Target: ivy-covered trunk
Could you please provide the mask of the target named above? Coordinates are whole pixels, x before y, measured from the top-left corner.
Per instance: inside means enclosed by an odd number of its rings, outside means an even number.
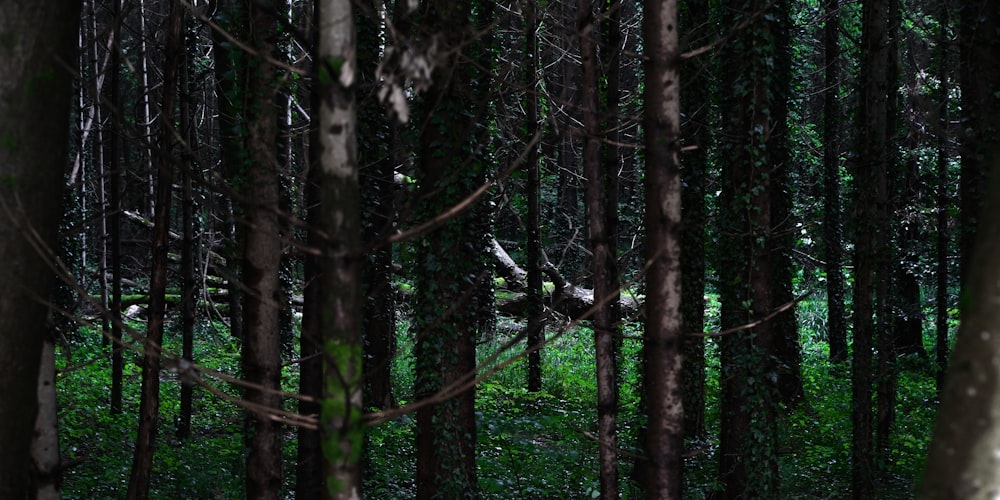
[[[777,123],[783,94],[776,90],[785,83],[774,72],[774,61],[779,55],[777,41],[787,3],[750,0],[733,2],[725,6],[724,25],[734,26],[763,11],[764,15],[735,36],[723,49],[724,79],[730,86],[722,100],[722,114],[728,140],[723,146],[723,180],[720,213],[719,287],[722,306],[721,368],[720,477],[723,498],[777,497],[779,484],[777,450],[778,367],[776,361],[777,335],[775,323],[768,318],[775,306],[772,284],[775,278],[772,257],[772,178],[778,138],[772,134],[781,124]]]
[[[414,394],[418,399],[438,396],[440,402],[417,409],[417,498],[463,498],[477,495],[475,389],[463,385],[475,375],[476,343],[482,325],[493,313],[482,289],[492,290],[492,274],[488,266],[489,244],[487,237],[489,213],[481,203],[446,221],[435,231],[416,240],[415,282],[417,293],[414,308],[414,325],[416,366]],[[483,157],[483,132],[488,125],[487,120],[488,56],[477,30],[488,25],[474,27],[469,17],[487,8],[486,3],[451,0],[429,1],[419,13],[420,28],[437,35],[444,57],[434,69],[433,83],[425,96],[417,160],[419,215],[423,221],[435,217],[468,196],[485,181],[487,165]]]

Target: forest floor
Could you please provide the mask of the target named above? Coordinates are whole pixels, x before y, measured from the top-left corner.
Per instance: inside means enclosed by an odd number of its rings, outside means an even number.
[[[593,341],[589,328],[572,328],[543,350],[543,392],[527,393],[524,364],[518,361],[477,387],[479,483],[483,498],[589,498],[597,495],[597,446],[592,437],[596,427]],[[126,351],[125,397],[122,414],[109,414],[110,368],[99,334],[91,329],[82,329],[59,350],[60,439],[64,463],[70,464],[63,477],[65,499],[123,498],[127,485],[137,419],[139,372],[137,354]],[[798,313],[803,349],[803,376],[806,392],[806,403],[782,416],[780,452],[781,481],[784,498],[843,498],[850,489],[850,384],[847,367],[832,367],[827,360],[822,303],[812,299],[799,305]],[[191,439],[179,440],[174,433],[179,415],[179,384],[175,375],[164,371],[161,389],[161,422],[150,498],[243,498],[243,413],[234,405],[196,387]],[[902,359],[898,382],[897,417],[889,451],[883,461],[879,498],[910,498],[922,469],[937,403],[934,378],[928,362],[913,357]],[[412,498],[415,492],[414,421],[408,415],[369,430],[366,464],[365,498]],[[704,498],[715,488],[718,441],[718,359],[715,341],[707,342],[708,377],[707,437],[687,444],[690,457],[685,460],[685,497]],[[640,325],[629,324],[622,347],[621,410],[619,417],[619,447],[638,454]],[[196,362],[235,377],[239,368],[238,344],[218,325],[203,324],[196,333]],[[399,324],[399,354],[393,367],[397,399],[405,404],[413,381],[410,337],[405,319]],[[508,340],[519,325],[501,317],[497,335],[479,345],[483,358]],[[286,492],[294,491],[295,430],[287,430],[285,445]],[[631,478],[632,460],[624,456],[620,469],[623,498],[637,498]],[[290,392],[297,387],[297,371],[294,365],[285,368],[285,386]],[[178,351],[180,339],[168,332],[165,349]],[[212,382],[234,398],[240,392],[225,382]]]

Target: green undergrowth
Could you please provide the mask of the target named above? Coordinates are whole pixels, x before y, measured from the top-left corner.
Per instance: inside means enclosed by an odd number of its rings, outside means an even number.
[[[552,326],[546,331],[552,342],[543,349],[543,391],[527,393],[525,360],[519,358],[477,387],[478,475],[482,498],[590,498],[598,493],[593,331],[583,326],[561,331]],[[140,379],[137,354],[127,351],[123,413],[109,414],[110,372],[106,349],[95,331],[83,329],[59,355],[61,445],[64,461],[70,464],[64,475],[64,497],[72,499],[124,498],[131,465]],[[822,297],[813,297],[798,306],[806,402],[782,414],[780,453],[781,485],[784,498],[843,498],[850,486],[851,394],[848,365],[829,365]],[[161,377],[162,405],[151,498],[243,498],[243,412],[231,403],[196,387],[191,439],[181,440],[174,436],[179,410],[179,385],[175,375],[165,370]],[[927,361],[914,357],[900,358],[896,415],[890,451],[883,455],[878,498],[910,498],[921,471],[936,406],[934,378]],[[368,430],[365,488],[366,498],[412,498],[415,494],[414,416],[406,415]],[[686,442],[685,497],[706,499],[717,486],[719,363],[716,340],[707,340],[707,436]],[[623,327],[620,386],[619,447],[627,453],[639,453],[641,365],[641,323]],[[195,335],[196,362],[232,376],[239,373],[238,345],[220,325],[202,324]],[[397,402],[409,404],[413,380],[412,339],[406,315],[399,315],[398,354],[392,366]],[[495,333],[479,341],[478,357],[481,364],[523,329],[523,322],[501,317]],[[295,429],[285,433],[285,498],[292,498],[294,479]],[[619,470],[622,498],[640,498],[631,480],[633,460],[623,453]],[[718,301],[709,294],[706,331],[718,329]],[[297,387],[296,365],[290,364],[283,373],[286,391]],[[499,356],[497,362],[509,361],[523,350],[524,341]],[[168,325],[166,349],[177,352],[180,340]],[[214,378],[210,383],[233,397],[239,390]],[[294,401],[288,400],[285,409],[294,410]]]

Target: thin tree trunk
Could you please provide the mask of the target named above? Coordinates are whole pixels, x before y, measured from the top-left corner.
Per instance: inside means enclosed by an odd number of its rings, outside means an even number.
[[[322,378],[322,363],[321,352],[323,301],[320,258],[315,252],[306,252],[304,256],[303,272],[304,276],[303,303],[303,312],[300,341],[300,377],[299,392],[313,400],[299,399],[298,412],[303,415],[319,415]],[[299,426],[298,435],[296,478],[296,498],[319,498],[323,490],[322,459],[319,431]],[[309,231],[307,241],[309,248],[316,250],[322,246],[323,240],[316,230],[320,223],[320,169],[320,147],[310,147],[308,152],[309,162],[306,181],[305,196],[307,210],[306,221],[309,227],[314,229]],[[310,144],[318,144],[318,131],[313,125],[310,130]],[[311,110],[319,110],[318,93],[313,92]]]
[[[706,173],[711,142],[711,77],[706,58],[693,58],[682,61],[682,69],[686,70],[686,83],[682,91],[681,103],[685,110],[686,120],[681,129],[686,136],[684,142],[696,148],[685,153],[681,163],[682,175],[682,256],[682,304],[684,365],[683,363],[685,436],[690,438],[702,436],[705,432],[705,397],[706,385],[705,362],[705,339],[689,335],[703,332],[705,315],[706,227],[708,223],[705,197]],[[706,0],[689,1],[688,17],[684,25],[689,26],[687,46],[696,47],[706,43],[712,32],[698,33],[694,29],[707,30],[710,8]]]
[[[680,147],[679,48],[677,29],[677,3],[673,0],[644,4],[643,20],[646,58],[644,68],[646,74],[644,121],[646,156],[645,187],[645,213],[647,264],[646,285],[646,316],[643,348],[645,397],[648,414],[644,448],[650,463],[646,468],[644,488],[647,498],[678,499],[682,496],[683,409],[682,346],[683,341],[681,307],[681,186],[679,156]]]
[[[842,270],[842,237],[840,189],[840,132],[839,125],[841,118],[839,101],[840,83],[840,58],[839,39],[840,33],[839,0],[826,0],[824,4],[825,23],[824,28],[825,64],[824,79],[824,119],[823,138],[824,194],[823,206],[828,316],[827,324],[830,361],[836,364],[847,360],[846,319],[844,300],[844,280]]]
[[[38,409],[33,436],[32,449],[33,477],[35,488],[33,500],[59,500],[61,496],[61,469],[58,438],[58,417],[55,358],[55,337],[58,333],[54,325],[50,325],[51,330],[43,342],[38,383]]]
[[[528,181],[525,195],[527,199],[527,243],[526,247],[527,267],[528,319],[526,343],[529,349],[533,349],[528,356],[527,371],[527,391],[536,392],[542,390],[542,359],[539,345],[544,338],[545,325],[542,316],[544,305],[542,300],[541,247],[540,195],[540,168],[537,148],[532,148],[527,154]],[[525,144],[529,143],[538,131],[538,62],[537,31],[539,26],[535,3],[529,2],[524,6],[525,28],[525,56],[527,63],[524,68],[526,88],[525,117]]]
[[[939,93],[939,121],[937,131],[937,175],[936,198],[937,211],[936,230],[936,280],[935,301],[936,307],[935,326],[936,332],[935,351],[937,390],[939,397],[942,393],[948,354],[948,312],[949,304],[948,297],[949,271],[948,253],[949,241],[949,174],[948,129],[950,100],[949,93],[951,85],[949,78],[951,69],[949,55],[951,45],[946,42],[951,23],[949,7],[946,2],[942,2],[941,7],[938,55],[938,63],[940,84]]]
[[[585,192],[595,305],[595,310],[591,319],[595,336],[596,362],[598,435],[600,440],[599,461],[599,479],[602,499],[618,498],[616,418],[617,412],[617,391],[615,357],[616,341],[609,301],[612,294],[609,264],[611,256],[606,211],[606,189],[601,162],[601,135],[598,117],[599,110],[597,42],[595,38],[599,33],[590,0],[577,0],[577,25],[581,56],[582,83],[580,104],[583,126],[583,170],[587,183]]]
[[[174,118],[179,66],[182,56],[181,38],[183,10],[179,0],[171,0],[167,21],[163,93],[160,112],[159,153],[157,164],[157,181],[152,244],[152,264],[149,289],[149,313],[142,365],[142,377],[139,422],[131,472],[126,496],[127,500],[143,500],[148,498],[159,411],[160,348],[162,344],[165,310],[165,296],[167,280],[169,229],[173,170]]]
[[[194,162],[186,162],[181,170],[182,212],[181,270],[181,316],[182,358],[189,362],[193,361],[193,344],[197,295],[197,285],[195,280],[194,227],[194,205],[191,168]],[[191,66],[189,50],[193,50],[193,37],[188,33],[185,37],[185,57],[180,86],[183,91],[180,101],[180,119],[182,128],[181,133],[189,148],[195,147],[194,132],[195,126],[191,108],[192,92],[190,81]],[[176,432],[176,437],[189,438],[192,414],[193,384],[189,377],[181,377],[180,410]]]
[[[363,284],[365,300],[364,330],[365,364],[365,400],[368,407],[384,409],[395,405],[392,387],[392,361],[396,351],[395,290],[393,283],[393,244],[386,243],[375,246],[364,261]],[[396,186],[394,169],[398,164],[392,157],[390,141],[361,141],[358,145],[360,177],[369,181],[362,184],[363,212],[371,215],[363,219],[364,237],[367,241],[380,241],[394,230],[396,223]],[[356,13],[358,36],[357,44],[359,72],[356,94],[359,98],[358,137],[385,137],[392,134],[384,109],[377,99],[377,70],[380,46],[380,24],[378,19],[364,13]],[[404,29],[397,23],[396,30]],[[366,3],[374,12],[374,6]]]
[[[247,54],[231,45],[217,30],[212,30],[219,126],[220,155],[223,169],[227,178],[232,179],[244,170],[244,162],[242,136],[244,102],[247,98],[244,83],[246,78]],[[224,200],[226,248],[223,252],[225,258],[230,332],[232,336],[239,339],[243,338],[243,315],[242,310],[243,290],[239,282],[243,231],[236,222],[239,210],[231,200]],[[214,6],[218,17],[216,21],[227,32],[238,39],[247,40],[247,9],[245,0],[214,0]]]
[[[122,256],[121,233],[122,191],[123,164],[121,160],[122,142],[121,112],[122,106],[120,76],[120,42],[122,18],[120,0],[113,0],[114,4],[113,38],[115,43],[110,55],[110,64],[107,68],[110,72],[109,91],[109,133],[103,134],[108,146],[104,155],[109,164],[110,186],[110,203],[107,223],[110,227],[112,289],[111,302],[111,335],[112,343],[111,372],[112,382],[110,398],[110,412],[114,415],[122,412],[122,403],[124,363],[122,343],[121,305],[122,297]]]

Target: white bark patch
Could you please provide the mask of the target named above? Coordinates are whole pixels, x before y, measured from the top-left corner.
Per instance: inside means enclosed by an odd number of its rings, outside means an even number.
[[[334,105],[321,120],[321,127],[320,140],[322,147],[321,165],[324,173],[344,178],[355,174],[355,147],[353,142],[356,136],[355,116],[353,106],[343,107]]]

